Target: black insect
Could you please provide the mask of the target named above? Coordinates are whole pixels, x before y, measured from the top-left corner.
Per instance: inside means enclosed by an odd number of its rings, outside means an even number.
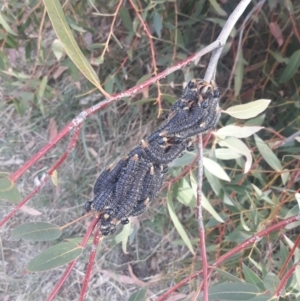
[[[130,151],[127,156],[122,159],[113,167],[109,167],[102,172],[98,178],[94,186],[94,200],[86,202],[85,207],[86,211],[92,211],[95,215],[100,217],[99,224],[102,235],[106,235],[114,233],[118,223],[127,224],[130,216],[134,216],[142,214],[152,202],[160,190],[162,186],[168,170],[168,164],[181,155],[185,150],[192,151],[194,147],[192,137],[197,134],[205,132],[214,128],[220,116],[219,99],[220,92],[214,82],[208,83],[200,79],[194,79],[187,84],[179,100],[172,105],[166,119],[160,127],[146,138],[137,146]]]

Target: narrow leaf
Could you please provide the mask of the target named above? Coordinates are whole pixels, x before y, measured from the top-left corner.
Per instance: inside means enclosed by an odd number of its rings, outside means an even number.
[[[119,15],[126,29],[130,32],[134,31],[133,30],[133,26],[131,18],[127,8],[125,7],[121,7],[119,11]]]
[[[209,212],[215,219],[221,223],[224,223],[224,221],[220,216],[215,210],[212,206],[210,202],[207,199],[203,193],[202,194],[202,204],[203,208]],[[196,180],[193,175],[192,173],[190,177],[193,190],[195,197],[196,199],[197,197],[197,184]]]
[[[171,167],[179,167],[183,166],[188,165],[194,161],[195,157],[197,154],[194,152],[186,152],[184,155],[178,158],[177,158],[168,165]]]
[[[169,191],[168,193],[167,202],[168,206],[168,210],[171,218],[173,222],[176,229],[184,242],[191,252],[193,254],[195,254],[190,240],[187,235],[187,234],[179,220],[175,211],[171,193]]]
[[[241,126],[233,125],[229,125],[219,129],[215,134],[216,135],[221,138],[224,139],[229,136],[239,138],[245,138],[249,137],[260,130],[264,128],[265,127],[257,126]]]
[[[206,169],[211,173],[217,177],[223,180],[230,182],[230,178],[229,177],[220,165],[216,162],[212,160],[205,157],[203,159],[203,164]]]
[[[17,36],[17,35],[11,28],[5,19],[3,15],[3,12],[0,11],[0,23],[7,32],[15,36]],[[3,6],[2,9],[3,11]]]
[[[41,222],[33,222],[31,223],[23,224],[13,229],[12,234],[12,239],[15,240],[23,239],[33,241],[49,241],[54,240],[61,236],[62,232],[59,227],[53,224]]]
[[[274,293],[276,290],[280,282],[278,276],[271,272],[268,272],[264,279],[264,285],[267,290],[272,293]],[[283,293],[284,295],[284,292]]]
[[[77,67],[91,83],[95,85],[98,89],[102,90],[96,73],[87,60],[81,51],[75,39],[74,38],[66,19],[59,0],[43,0],[48,13],[50,20],[55,31],[58,37],[62,43],[66,52],[70,58]]]
[[[51,176],[51,179],[54,186],[57,187],[58,185],[57,170],[54,170]]]
[[[240,119],[247,119],[252,118],[263,112],[268,106],[270,104],[271,100],[267,99],[261,99],[246,104],[238,105],[229,108],[225,111],[223,111],[233,117]]]
[[[244,173],[246,173],[250,170],[252,163],[252,157],[251,152],[245,144],[240,140],[234,137],[231,137],[224,140],[218,142],[219,145],[221,146],[225,146],[235,151],[236,152],[241,154],[245,156],[246,157],[246,161],[244,169]]]
[[[296,50],[289,59],[289,61],[282,74],[279,80],[279,83],[284,83],[291,79],[295,74],[298,70],[300,66],[300,50]]]
[[[281,177],[283,185],[287,185],[286,184],[289,179],[290,175],[289,170],[284,169],[282,173],[281,172]]]
[[[185,178],[184,177],[181,181],[181,184],[179,188],[178,189],[176,197],[177,197],[178,201],[179,201],[186,206],[192,207],[196,207],[196,200],[193,189]]]
[[[248,282],[256,286],[260,286],[258,287],[263,290],[266,288],[264,288],[262,279],[259,278],[256,273],[255,273],[248,267],[243,263],[242,262],[243,273],[246,280]]]
[[[213,7],[219,16],[226,17],[227,15],[226,11],[223,10],[220,5],[216,0],[209,0],[210,3]]]
[[[217,148],[219,149],[215,149],[215,154],[217,159],[224,160],[230,160],[240,158],[242,155],[231,149],[227,148]]]
[[[241,88],[242,86],[244,71],[244,66],[245,62],[244,61],[243,54],[242,50],[240,50],[238,56],[238,58],[235,71],[234,82],[234,96],[237,97],[240,93]]]
[[[255,141],[258,149],[264,159],[269,165],[272,168],[276,171],[282,171],[282,167],[281,163],[277,157],[274,153],[269,147],[259,136],[255,135]]]
[[[163,27],[162,22],[162,18],[160,14],[156,11],[154,11],[153,16],[153,23],[155,31],[158,37],[161,38],[161,32]]]
[[[28,271],[35,272],[43,271],[55,268],[66,264],[70,262],[79,257],[82,252],[82,247],[77,244],[70,242],[65,242],[58,244],[47,249],[43,252],[34,258],[28,263],[27,268]]]
[[[230,283],[226,282],[228,283],[222,283],[214,285],[209,287],[209,300],[219,300],[234,301],[234,300],[238,301],[249,300],[250,298],[254,298],[259,292],[259,291],[256,286],[252,285],[253,284],[237,282]]]

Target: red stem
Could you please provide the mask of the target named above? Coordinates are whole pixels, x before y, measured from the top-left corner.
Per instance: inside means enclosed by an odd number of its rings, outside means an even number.
[[[2,227],[16,212],[32,198],[45,184],[49,178],[50,176],[48,175],[41,180],[39,185],[34,188],[35,189],[31,191],[20,203],[15,206],[11,212],[0,221],[0,227]]]
[[[89,280],[92,270],[95,258],[96,252],[98,245],[100,237],[100,232],[98,229],[95,231],[94,238],[91,252],[90,253],[89,261],[83,284],[81,291],[79,301],[84,301],[84,299],[87,289]]]
[[[285,262],[280,271],[278,277],[280,278],[282,275],[288,263],[295,252],[297,248],[300,243],[300,236],[298,236],[296,242],[295,242],[293,247],[289,254],[289,255],[285,261]]]
[[[40,185],[36,186],[34,190],[30,192],[28,196],[23,199],[20,203],[15,206],[11,212],[0,221],[0,227],[2,227],[15,213],[33,197],[45,184],[54,171],[55,170],[60,166],[74,148],[76,144],[81,128],[81,125],[79,126],[78,126],[74,134],[69,143],[66,151],[54,164],[47,172],[47,174],[45,178],[41,180]]]
[[[300,265],[300,261],[298,261],[297,264],[294,265],[289,269],[280,282],[274,294],[277,298],[280,297],[281,292],[286,283],[290,277],[291,277],[295,270],[298,265]]]
[[[76,259],[72,261],[66,269],[64,273],[50,294],[46,301],[52,301],[65,281],[71,272],[78,258],[76,258]],[[81,242],[80,245],[81,246],[84,248],[86,245],[90,236],[98,221],[98,218],[94,218],[90,225],[89,226],[86,233]]]
[[[287,225],[300,220],[300,214],[299,214],[283,220],[274,225],[273,225],[266,229],[257,233],[256,235],[248,239],[244,242],[223,255],[217,260],[214,263],[211,267],[216,267],[218,266],[232,256],[241,251],[247,247],[253,244],[261,238],[269,234],[286,226]],[[169,290],[156,300],[157,301],[162,301],[166,298],[173,292],[177,290],[182,286],[187,283],[191,280],[198,276],[202,274],[204,272],[201,270],[184,279],[180,282],[174,286],[169,289]]]

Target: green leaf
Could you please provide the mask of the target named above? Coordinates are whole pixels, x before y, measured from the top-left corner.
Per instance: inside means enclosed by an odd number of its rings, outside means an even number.
[[[219,149],[215,149],[215,155],[217,159],[224,160],[230,160],[240,158],[242,155],[238,153],[231,149],[227,148],[217,148]]]
[[[153,16],[153,23],[155,31],[158,37],[161,38],[162,24],[162,19],[160,15],[157,11],[154,11]]]
[[[45,115],[45,108],[43,100],[45,90],[47,85],[48,79],[47,75],[46,77],[45,75],[41,81],[39,88],[37,92],[38,104],[38,106],[43,116]]]
[[[180,183],[181,184],[178,189],[176,197],[177,197],[178,201],[179,201],[186,206],[192,207],[196,207],[196,200],[193,189],[192,188],[189,184],[187,180],[184,178],[183,178]]]
[[[52,44],[52,50],[57,60],[59,61],[65,52],[64,48],[60,40],[56,39],[55,39]]]
[[[276,290],[280,282],[280,281],[277,275],[271,272],[268,272],[265,277],[263,281],[264,285],[264,286],[267,290],[273,294]],[[283,295],[285,294],[283,291]]]
[[[283,185],[286,185],[287,181],[289,180],[290,174],[289,170],[286,169],[285,168],[281,174],[281,177]]]
[[[100,85],[99,80],[96,73],[83,54],[74,38],[66,19],[59,0],[43,0],[48,13],[50,20],[55,31],[58,37],[62,43],[66,52],[70,58],[77,67],[90,82],[95,85],[98,89],[102,89]]]
[[[57,170],[54,170],[51,175],[51,178],[52,182],[56,188],[58,185],[58,177]]]
[[[269,49],[268,52],[269,50],[269,52],[274,58],[276,60],[280,63],[286,63],[286,65],[289,61],[289,59],[287,58],[283,58],[280,52],[275,52]]]
[[[298,70],[300,66],[300,50],[296,50],[289,59],[289,61],[282,74],[279,80],[279,83],[284,83],[291,79],[296,73]]]
[[[226,11],[224,11],[216,0],[209,0],[210,3],[215,10],[219,16],[221,16],[226,17],[227,15]]]
[[[255,298],[248,299],[248,301],[271,301],[271,300],[275,301],[277,299],[272,299],[272,295],[268,292],[266,292],[262,295],[260,295],[253,297]],[[280,301],[285,301],[283,300],[282,300]]]
[[[0,11],[0,23],[7,32],[15,36],[17,36],[17,35],[11,28],[5,19],[3,15],[3,12]]]
[[[242,266],[245,279],[247,282],[259,287],[261,290],[265,290],[262,279],[261,279],[248,267],[243,263],[242,262]]]
[[[127,301],[145,301],[147,299],[146,296],[147,288],[143,288],[137,292],[133,293],[128,299]]]
[[[203,193],[202,194],[201,196],[202,200],[202,204],[203,208],[209,212],[215,219],[216,220],[220,222],[220,223],[224,223],[224,221],[220,216],[215,210],[212,206],[210,202],[207,199]],[[196,200],[197,197],[197,184],[196,180],[193,175],[192,173],[190,176],[192,188],[193,188],[193,192]]]
[[[244,73],[244,66],[246,63],[243,57],[243,53],[242,50],[240,50],[238,56],[238,58],[235,71],[234,74],[235,74],[234,79],[234,96],[237,97],[240,93],[240,92],[242,85]]]
[[[215,134],[216,135],[222,139],[224,139],[229,136],[239,138],[245,138],[249,137],[260,130],[264,128],[265,127],[257,126],[241,126],[233,125],[229,125],[219,129]]]
[[[129,237],[133,231],[134,230],[131,223],[130,219],[128,220],[130,221],[126,226],[125,224],[121,232],[116,235],[114,239],[115,243],[117,244],[121,242],[122,242],[122,249],[125,254],[128,253],[127,250],[127,244]]]
[[[229,177],[220,165],[216,162],[208,158],[204,157],[203,158],[203,164],[206,169],[211,173],[217,177],[223,180],[230,182],[230,178]]]
[[[245,144],[240,140],[234,137],[231,137],[224,140],[218,142],[219,145],[221,146],[225,146],[233,150],[234,151],[243,155],[246,157],[246,161],[244,169],[244,173],[246,173],[250,170],[252,163],[252,157],[251,152]]]
[[[274,153],[269,147],[259,136],[255,135],[255,141],[258,149],[264,159],[268,164],[268,165],[276,171],[282,171],[282,167],[281,163]]]
[[[240,279],[232,274],[233,273],[227,272],[219,268],[215,268],[214,266],[214,269],[218,274],[219,275],[225,278],[229,281],[233,282],[237,282],[238,284],[238,282],[243,283],[243,280]]]
[[[195,254],[190,240],[187,235],[187,234],[179,220],[175,211],[173,202],[171,192],[168,192],[167,200],[168,208],[169,213],[172,220],[176,229],[184,242],[191,252],[193,254]]]
[[[217,177],[212,174],[206,169],[204,167],[204,173],[209,183],[215,194],[219,196],[223,189],[223,186],[221,182]]]
[[[254,285],[247,283],[235,282],[231,283],[227,282],[228,283],[222,283],[214,285],[209,287],[209,301],[213,300],[240,301],[248,300],[252,298],[256,297],[259,292],[259,290]]]
[[[0,173],[0,200],[3,199],[7,200],[7,201],[12,203],[16,203],[20,202],[21,198],[21,196],[16,186],[9,178],[9,174],[5,173]]]
[[[271,100],[267,99],[260,99],[246,104],[238,105],[229,108],[225,111],[223,111],[233,117],[240,119],[247,119],[252,118],[263,112],[268,106],[270,104]]]
[[[130,17],[130,15],[126,7],[121,7],[119,11],[119,15],[125,27],[129,32],[133,32],[133,26],[132,21]]]
[[[115,78],[110,75],[108,75],[105,80],[105,89],[107,93],[111,94],[113,91],[113,87],[115,80]]]
[[[61,236],[62,232],[59,227],[55,225],[50,223],[38,222],[31,222],[33,223],[29,223],[23,224],[13,229],[12,234],[12,238],[13,240],[17,240],[21,239],[33,241],[49,241],[54,240]]]
[[[149,74],[147,74],[143,76],[137,81],[136,85],[140,85],[141,84],[150,78],[151,78],[151,75]]]
[[[27,266],[27,270],[33,272],[45,271],[51,269],[64,265],[74,260],[79,257],[82,252],[82,248],[80,245],[70,242],[64,242],[59,244],[58,244],[47,249],[37,256],[30,261]]]
[[[197,155],[196,152],[187,152],[181,157],[177,158],[169,164],[169,167],[179,167],[188,165],[192,163]]]

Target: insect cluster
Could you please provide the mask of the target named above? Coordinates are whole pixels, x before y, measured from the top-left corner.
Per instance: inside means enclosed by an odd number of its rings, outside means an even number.
[[[182,154],[185,150],[189,151],[193,150],[193,137],[197,134],[202,133],[214,128],[220,116],[219,99],[219,91],[214,82],[208,83],[200,79],[194,79],[187,84],[180,99],[173,104],[163,124],[132,150],[114,166],[110,166],[101,173],[96,182],[94,188],[94,197],[92,201],[88,201],[85,205],[86,211],[92,211],[95,215],[100,217],[99,224],[102,235],[106,235],[114,233],[118,223],[127,224],[130,216],[136,216],[142,214],[153,200],[161,188],[166,174],[168,170],[168,164]]]

